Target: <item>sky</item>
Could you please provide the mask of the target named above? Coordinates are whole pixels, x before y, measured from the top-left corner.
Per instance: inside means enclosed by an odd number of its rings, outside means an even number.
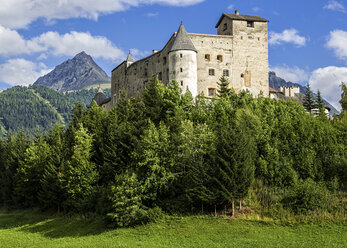
[[[320,90],[323,97],[335,107],[341,109],[339,102],[341,91],[339,86],[342,81],[347,82],[347,0],[229,0],[32,0],[0,0],[0,90],[17,85],[30,85],[40,76],[49,72],[57,65],[83,51],[91,55],[109,76],[112,69],[125,59],[129,49],[136,60],[151,54],[152,49],[161,49],[182,21],[187,31],[193,33],[216,34],[215,26],[222,13],[233,13],[237,9],[241,14],[256,15],[268,19],[269,43],[269,68],[279,76],[287,80],[304,85],[309,82],[313,91]]]

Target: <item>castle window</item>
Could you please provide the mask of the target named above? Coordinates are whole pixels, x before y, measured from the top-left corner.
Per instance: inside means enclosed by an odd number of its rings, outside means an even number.
[[[223,27],[223,31],[227,30],[227,23],[224,23]]]
[[[212,97],[215,96],[216,92],[216,89],[214,88],[208,88],[208,96]]]
[[[163,57],[163,64],[165,65],[167,61],[166,62],[166,57]]]
[[[180,72],[183,72],[183,70],[184,69],[180,68]]]
[[[247,21],[247,27],[254,27],[254,21]]]
[[[182,56],[184,55],[180,54],[180,58],[184,57]]]
[[[117,99],[115,94],[113,97],[113,103],[115,104]]]
[[[214,76],[215,74],[215,70],[213,69],[209,69],[209,74],[210,76]]]
[[[217,60],[220,62],[224,61],[223,60],[223,56],[221,55],[217,55]]]
[[[223,69],[223,76],[225,77],[229,77],[229,70],[225,69],[224,71]]]
[[[161,80],[162,80],[162,72],[159,72],[158,75],[158,79]]]
[[[180,81],[181,86],[183,86],[183,81]]]
[[[205,59],[206,61],[210,61],[210,54],[205,54]]]

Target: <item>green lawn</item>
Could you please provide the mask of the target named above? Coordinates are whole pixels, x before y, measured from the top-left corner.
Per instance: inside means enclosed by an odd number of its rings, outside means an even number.
[[[58,217],[50,218],[30,212],[18,212],[10,213],[0,212],[0,247],[118,247],[238,247],[341,247],[347,247],[347,226],[342,224],[301,224],[290,226],[277,225],[270,221],[263,221],[236,219],[225,219],[206,216],[202,217],[173,217],[159,223],[140,226],[133,228],[125,228],[110,230],[103,227],[102,223],[87,221],[76,218]]]

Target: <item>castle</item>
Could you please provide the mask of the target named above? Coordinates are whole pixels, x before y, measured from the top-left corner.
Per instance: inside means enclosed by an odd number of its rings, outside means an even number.
[[[223,13],[216,25],[218,35],[187,33],[182,23],[179,27],[178,31],[174,33],[163,48],[159,51],[153,49],[153,54],[135,62],[129,52],[128,58],[112,70],[111,89],[111,98],[106,99],[99,103],[106,109],[112,108],[121,97],[121,93],[124,89],[129,97],[136,97],[137,93],[143,92],[150,77],[154,75],[165,84],[176,79],[184,94],[188,88],[194,97],[201,93],[208,97],[216,96],[217,83],[222,76],[227,78],[232,88],[237,92],[243,89],[248,89],[254,96],[262,92],[264,96],[269,96],[268,61],[268,41],[267,20],[259,16],[247,15],[241,15],[236,10],[234,15]]]

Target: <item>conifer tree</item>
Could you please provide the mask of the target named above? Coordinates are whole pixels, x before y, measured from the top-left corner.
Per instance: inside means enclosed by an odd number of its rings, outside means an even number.
[[[317,108],[319,112],[319,116],[322,117],[326,117],[325,112],[325,105],[320,93],[319,89],[317,92],[316,108]]]
[[[59,181],[63,188],[65,194],[67,198],[65,205],[73,210],[77,210],[81,212],[87,211],[86,206],[88,205],[88,201],[93,193],[95,189],[94,188],[97,178],[97,172],[94,163],[90,162],[91,156],[92,142],[92,138],[82,124],[80,124],[79,128],[76,130],[74,140],[74,146],[72,150],[72,156],[70,160],[65,163],[62,167],[61,173],[59,175]]]
[[[303,103],[304,108],[310,113],[311,113],[312,109],[316,108],[315,107],[315,102],[313,96],[313,94],[311,90],[309,82],[308,82],[305,88],[305,95]]]
[[[219,98],[226,97],[230,96],[231,92],[231,89],[229,87],[229,81],[223,76],[222,76],[219,81],[220,82],[217,82],[218,87],[217,91],[217,95]]]

